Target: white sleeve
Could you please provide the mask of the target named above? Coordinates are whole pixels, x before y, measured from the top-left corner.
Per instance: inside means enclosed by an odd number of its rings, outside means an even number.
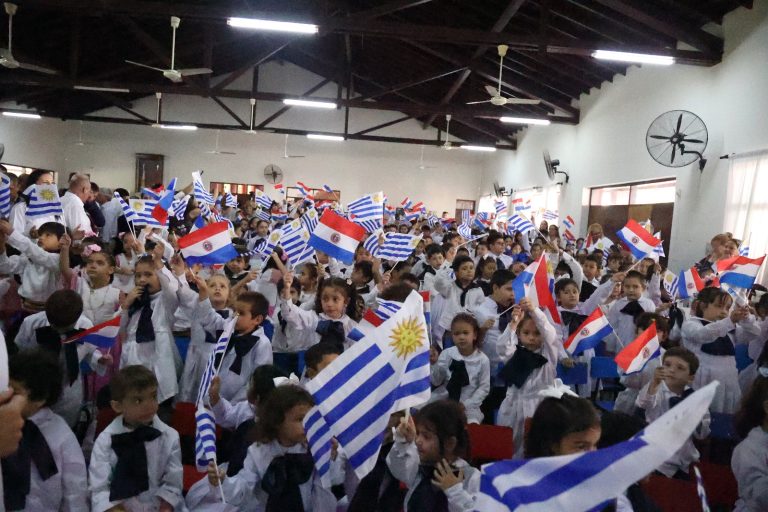
[[[31,323],[31,317],[27,317],[22,323],[14,341],[20,350],[30,349],[34,348],[36,339],[34,335],[34,330]]]
[[[532,314],[535,323],[543,340],[542,349],[542,354],[548,359],[551,364],[556,365],[562,352],[562,343],[559,342],[556,330],[550,322],[547,317],[540,309],[536,308]]]
[[[80,512],[89,508],[88,504],[87,495],[84,491],[87,487],[88,482],[87,477],[87,470],[82,450],[77,442],[75,437],[69,432],[69,440],[64,439],[61,448],[62,452],[61,454],[62,468],[60,468],[60,472],[62,479],[62,496],[63,500],[61,510],[63,512]]]
[[[581,290],[581,286],[583,281],[583,271],[580,264],[569,254],[563,251],[563,257],[562,261],[566,263],[571,270],[572,274],[572,278],[576,283],[578,289]]]
[[[430,379],[433,386],[438,386],[445,384],[448,374],[448,367],[453,359],[448,354],[446,349],[439,356],[437,362],[430,367]]]
[[[583,311],[588,315],[590,314],[606,300],[610,296],[615,284],[610,278],[609,280],[597,287],[590,296],[583,304]]]
[[[462,482],[458,483],[444,491],[448,500],[448,508],[449,512],[461,512],[474,510],[475,502],[475,496],[479,493],[480,487],[480,471],[473,471],[466,485]]]
[[[648,291],[648,298],[653,302],[655,306],[659,306],[661,303],[660,275],[658,273],[654,273],[649,281],[647,289]]]
[[[19,232],[14,230],[8,238],[8,243],[16,248],[23,253],[34,263],[42,266],[49,270],[58,271],[60,258],[58,253],[50,253],[44,250],[34,243],[28,238]]]
[[[497,352],[503,363],[508,362],[513,356],[517,348],[518,339],[515,331],[509,328],[511,324],[508,324],[504,331],[499,336],[497,340]]]
[[[234,476],[225,478],[221,484],[223,487],[224,493],[227,498],[228,504],[236,506],[240,506],[247,502],[257,484],[261,481],[261,477],[258,473],[254,457],[258,454],[257,445],[253,445],[249,449],[242,469]],[[215,495],[218,496],[218,491]]]
[[[294,305],[291,301],[287,301],[281,298],[279,302],[282,315],[284,320],[303,330],[316,329],[319,321],[319,315],[313,310],[308,311],[302,309],[298,306]]]
[[[724,336],[730,331],[736,327],[729,317],[722,320],[703,325],[698,320],[688,320],[683,323],[682,328],[682,337],[686,343],[697,344],[703,344],[711,342],[720,337]]]
[[[733,455],[731,464],[735,478],[738,483],[739,495],[746,501],[758,507],[754,510],[768,510],[768,472],[766,472],[765,453],[758,455],[751,452],[747,453],[739,448],[748,448],[747,439],[738,446]]]
[[[14,274],[21,274],[23,271],[28,261],[27,257],[22,257],[18,255],[9,256],[4,252],[0,254],[0,273],[9,275]]]
[[[418,475],[419,457],[415,442],[407,443],[404,438],[395,432],[395,441],[386,459],[389,468],[395,478],[404,483],[409,487],[413,485]]]
[[[166,467],[161,479],[161,485],[157,492],[157,496],[171,505],[175,508],[182,500],[183,476],[183,468],[181,462],[181,454],[179,437],[177,431],[170,431],[171,445]]]
[[[119,504],[121,502],[111,502],[109,498],[110,494],[110,485],[113,468],[117,461],[117,458],[111,448],[111,436],[107,434],[103,433],[96,440],[93,449],[90,461],[89,474],[89,487],[91,498],[91,506],[93,512],[104,512]]]
[[[441,268],[436,272],[433,284],[436,291],[441,294],[445,299],[450,297],[451,288],[453,285],[453,281],[451,278],[451,268]]]
[[[464,401],[464,406],[475,407],[480,407],[480,406],[490,392],[490,360],[485,356],[482,360],[480,367],[480,378],[479,385],[473,394]]]

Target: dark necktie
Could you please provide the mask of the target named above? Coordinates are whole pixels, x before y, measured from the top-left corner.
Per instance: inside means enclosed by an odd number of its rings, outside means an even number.
[[[38,345],[58,357],[62,348],[62,334],[50,326],[45,326],[36,329],[36,338]],[[77,342],[72,342],[63,344],[66,369],[69,384],[71,385],[79,378],[79,358],[77,352]],[[72,334],[82,331],[82,329],[78,330],[73,330]]]
[[[235,475],[243,468],[245,459],[247,455],[247,451],[251,444],[253,433],[252,431],[255,425],[255,419],[251,418],[238,425],[234,432],[229,446],[231,451],[226,475],[230,477]]]
[[[387,457],[394,443],[390,442],[382,445],[374,468],[361,480],[353,497],[351,497],[347,512],[399,512],[402,508],[402,501],[399,489],[399,482],[391,473],[386,462]]]
[[[343,344],[345,340],[345,334],[343,322],[332,320],[320,320],[316,328],[316,333],[321,335],[320,343],[332,343],[343,350]]]
[[[701,348],[702,352],[715,356],[734,356],[735,352],[734,343],[730,335],[731,334],[735,333],[735,328],[726,334],[709,343],[702,344]]]
[[[447,512],[448,508],[448,504],[446,495],[441,489],[434,486],[431,482],[433,475],[435,469],[433,465],[419,465],[419,472],[421,479],[414,489],[407,506],[408,510],[430,512]]]
[[[261,488],[269,495],[266,506],[266,512],[304,512],[304,507],[299,486],[308,481],[312,475],[314,467],[314,461],[309,453],[290,453],[276,457],[271,462],[261,481]]]
[[[633,317],[633,318],[640,314],[646,311],[642,307],[637,300],[632,300],[627,303],[620,311],[621,313],[629,315]]]
[[[688,388],[683,391],[682,396],[673,396],[669,398],[669,407],[670,409],[674,407],[689,396],[695,392],[692,388]]]
[[[508,306],[503,306],[497,303],[497,314],[499,314],[498,321],[498,328],[501,333],[505,330],[511,319],[511,308]]]
[[[259,340],[259,337],[251,334],[240,336],[234,336],[228,345],[226,351],[235,350],[235,359],[229,367],[230,371],[238,375],[241,375],[242,364],[242,360],[245,355],[247,355]]]
[[[4,491],[4,503],[7,510],[20,510],[25,508],[26,498],[30,491],[31,464],[34,463],[40,477],[45,480],[58,473],[58,469],[48,443],[36,424],[26,419],[22,431],[22,437],[17,452],[2,459],[2,475]]]
[[[584,302],[588,300],[598,287],[590,283],[585,280],[582,283],[579,296],[579,301]]]
[[[497,257],[496,260],[497,270],[505,270],[506,268],[506,267],[502,260],[500,260],[502,259]]]
[[[215,335],[210,333],[209,331],[205,330],[205,342],[210,344],[216,343],[223,332],[223,330],[216,330]],[[229,310],[226,309],[222,310],[216,310],[216,312],[220,317],[224,319],[228,319],[230,314]]]
[[[455,401],[459,401],[461,393],[463,387],[470,384],[469,377],[466,369],[466,365],[465,361],[457,360],[452,360],[449,366],[449,370],[451,371],[451,376],[446,386],[448,392],[449,398]]]
[[[547,363],[547,359],[543,356],[529,350],[518,343],[515,353],[509,361],[504,365],[499,374],[504,380],[507,386],[513,385],[520,389],[532,372]]]
[[[356,292],[359,295],[366,294],[370,293],[370,286],[368,285],[366,285],[362,287],[357,289]]]
[[[456,284],[461,291],[460,299],[460,303],[461,307],[465,307],[466,303],[466,299],[467,293],[471,290],[479,287],[478,283],[472,282],[465,288],[459,283],[457,279]]]
[[[564,323],[568,328],[568,334],[570,335],[574,333],[581,325],[587,318],[587,315],[582,315],[577,312],[564,311],[560,311],[560,315]]]
[[[277,316],[279,324],[281,331],[284,335],[286,332],[287,322],[280,311],[279,310]]]
[[[149,478],[147,464],[147,455],[145,443],[161,437],[161,431],[149,426],[141,426],[130,432],[112,435],[111,446],[117,457],[117,462],[114,469],[110,486],[110,501],[119,501],[134,497],[149,489]]]
[[[129,308],[129,316],[133,316],[135,313],[140,312],[136,333],[136,343],[142,343],[155,341],[155,334],[152,322],[152,315],[151,298],[149,292],[145,289],[141,296],[136,299]]]

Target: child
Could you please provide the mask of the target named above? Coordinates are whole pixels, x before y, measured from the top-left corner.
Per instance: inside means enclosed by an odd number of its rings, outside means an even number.
[[[612,304],[608,313],[608,321],[614,329],[616,336],[608,339],[607,350],[618,352],[635,339],[635,317],[644,312],[655,312],[656,307],[652,301],[643,296],[646,288],[645,276],[636,271],[629,271],[623,276],[622,287],[623,297]]]
[[[718,288],[708,287],[699,292],[692,306],[692,315],[682,325],[682,345],[692,351],[701,361],[701,370],[696,377],[695,386],[701,387],[714,380],[718,380],[720,384],[717,388],[714,398],[710,406],[711,411],[732,414],[737,409],[741,394],[735,357],[734,343],[749,343],[751,339],[759,335],[760,331],[747,306],[737,306],[731,309],[732,299],[726,292]]]
[[[56,359],[42,350],[29,350],[11,357],[9,366],[10,386],[15,393],[26,398],[26,403],[22,411],[25,423],[18,451],[2,460],[3,478],[8,485],[4,486],[5,510],[51,511],[64,510],[70,511],[88,510],[87,498],[83,491],[87,485],[87,471],[82,451],[72,430],[62,418],[51,411],[50,406],[56,403],[62,391],[62,374]]]
[[[657,357],[648,361],[642,370],[631,374],[625,374],[621,376],[620,381],[626,388],[617,395],[613,410],[629,414],[635,414],[635,404],[639,391],[652,380],[656,369],[661,365],[661,358]],[[636,318],[636,332],[637,336],[649,328],[651,324],[655,323],[662,356],[669,347],[669,323],[666,317],[653,313],[643,313]]]
[[[490,391],[490,363],[487,356],[480,350],[479,327],[477,321],[471,314],[459,313],[454,318],[450,327],[454,346],[444,349],[437,359],[433,348],[431,364],[431,384],[438,387],[432,394],[432,398],[449,398],[462,404],[465,411],[468,423],[482,423],[483,417],[480,407]]]
[[[444,267],[445,263],[445,252],[441,246],[437,244],[430,244],[426,249],[426,259],[427,263],[419,276],[419,280],[422,281],[422,290],[433,292],[434,290],[434,281],[437,271]]]
[[[222,485],[229,505],[248,511],[306,510],[320,511],[335,510],[336,500],[330,492],[322,487],[314,469],[314,462],[306,447],[306,437],[303,425],[303,419],[314,403],[310,393],[295,385],[284,385],[274,390],[259,408],[255,429],[256,442],[249,447],[243,468],[234,476],[226,478],[222,469],[217,473],[212,462],[208,469],[208,478],[211,486],[210,494],[218,497],[216,486]],[[281,479],[280,475],[288,472],[294,477],[289,480]]]
[[[691,386],[699,366],[699,361],[695,354],[682,347],[673,347],[666,351],[662,359],[662,366],[655,369],[653,379],[640,392],[636,401],[637,406],[645,411],[645,420],[651,423],[693,392]],[[666,476],[686,480],[690,479],[688,473],[690,464],[699,461],[699,454],[690,437],[683,446],[668,460],[658,468],[659,472]],[[705,439],[709,434],[710,417],[708,411],[692,435],[699,439]]]
[[[496,261],[493,257],[489,256],[487,257],[480,257],[476,265],[475,283],[479,285],[486,297],[492,294],[492,290],[491,280],[494,273],[497,269]]]
[[[558,385],[546,391],[548,395],[554,395],[543,399],[536,409],[531,421],[529,431],[525,443],[525,458],[534,458],[567,455],[596,450],[599,441],[601,437],[601,421],[593,404],[586,399],[578,397],[558,381]]]
[[[557,362],[564,350],[558,341],[556,332],[542,311],[537,308],[527,298],[522,300],[512,309],[512,317],[505,331],[501,334],[498,344],[499,355],[505,365],[500,374],[508,386],[505,398],[499,409],[497,424],[512,427],[514,434],[515,447],[523,446],[525,419],[532,416],[541,399],[538,392],[550,385],[554,382]],[[516,457],[522,457],[522,451],[518,450]]]
[[[731,465],[736,480],[738,484],[739,497],[734,510],[740,512],[746,512],[768,510],[768,365],[764,363],[758,370],[759,375],[754,382],[751,388],[745,395],[735,419],[736,431],[743,440],[735,448],[732,456]]]
[[[583,279],[580,291],[579,301],[585,302],[597,288],[600,284],[602,261],[601,255],[597,254],[589,254],[586,258],[582,265]]]
[[[157,510],[163,512],[183,509],[182,490],[183,471],[178,433],[158,418],[158,381],[153,372],[141,365],[124,366],[111,381],[111,407],[118,415],[99,435],[95,442],[90,462],[89,474],[92,511],[97,512],[112,510]]]
[[[177,375],[174,352],[175,346],[173,332],[174,312],[178,306],[176,279],[166,268],[156,251],[153,255],[141,256],[135,264],[135,288],[125,296],[122,307],[121,330],[125,335],[122,347],[120,368],[140,364],[153,371],[158,381],[157,397],[160,403],[166,402],[178,393]]]
[[[311,263],[305,263],[301,268],[301,272],[298,279],[301,288],[300,289],[299,302],[302,306],[306,304],[314,304],[318,286],[318,277],[319,275],[317,266]]]
[[[453,262],[450,268],[446,267],[439,270],[436,274],[434,282],[435,290],[445,299],[441,314],[438,318],[439,326],[444,329],[450,329],[451,323],[454,316],[461,311],[468,311],[483,302],[485,296],[481,288],[474,281],[474,264],[471,258],[467,256],[457,256]]]
[[[387,463],[393,475],[410,489],[405,497],[404,512],[414,512],[440,510],[461,511],[473,509],[475,495],[479,492],[480,472],[471,466],[463,459],[469,447],[464,415],[457,403],[446,399],[425,405],[415,417],[403,418],[395,433],[395,442],[387,457]]]
[[[45,311],[31,315],[24,319],[15,341],[21,351],[38,347],[53,354],[58,360],[63,373],[63,389],[60,399],[52,406],[52,410],[63,417],[70,426],[74,426],[78,419],[80,407],[83,400],[83,387],[80,377],[80,363],[85,360],[100,374],[106,372],[106,367],[112,363],[111,355],[105,355],[92,344],[75,342],[62,345],[61,341],[93,326],[91,322],[82,315],[83,304],[79,295],[71,290],[60,290],[53,293],[46,302]]]
[[[233,287],[247,275],[249,265],[247,260],[244,255],[239,255],[226,263],[224,268],[225,276],[229,279],[231,288]]]
[[[130,292],[134,286],[134,266],[138,258],[137,253],[141,248],[131,232],[121,233],[121,238],[116,239],[114,252],[116,265],[113,284],[117,287],[124,293]]]
[[[305,353],[305,376],[307,381],[316,377],[318,373],[324,369],[334,361],[341,353],[334,344],[326,343],[319,343],[309,348]]]

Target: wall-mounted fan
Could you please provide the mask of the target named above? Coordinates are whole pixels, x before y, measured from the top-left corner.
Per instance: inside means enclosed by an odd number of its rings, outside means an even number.
[[[708,134],[706,126],[702,119],[692,112],[681,110],[673,110],[662,114],[655,119],[649,127],[646,136],[646,146],[651,157],[660,164],[669,167],[681,167],[686,166],[698,160],[700,171],[703,171],[707,160],[702,156],[708,141]]]
[[[8,48],[0,48],[0,66],[10,69],[15,69],[19,68],[49,74],[57,74],[57,71],[44,67],[26,63],[20,62],[13,57],[12,52],[12,35],[13,17],[17,11],[17,5],[11,2],[5,2],[4,7],[9,20],[8,31]]]
[[[543,153],[543,157],[547,175],[549,179],[554,181],[556,177],[556,174],[565,174],[565,183],[567,184],[569,181],[569,176],[567,172],[558,170],[557,168],[560,164],[560,161],[557,159],[552,160],[549,153],[546,149]]]
[[[502,44],[497,47],[499,58],[500,56],[499,68],[498,87],[487,85],[483,88],[490,94],[491,98],[487,100],[480,101],[468,102],[466,105],[486,103],[490,103],[495,106],[514,105],[535,105],[540,103],[540,100],[536,99],[526,99],[505,97],[501,95],[503,64],[504,58],[508,50],[508,46]]]
[[[283,178],[283,172],[279,166],[272,164],[270,164],[265,167],[264,172],[264,176],[266,181],[271,184],[278,184],[282,182]]]
[[[505,187],[500,186],[497,181],[494,181],[493,185],[494,189],[494,193],[496,197],[507,197],[511,195],[513,191],[507,191]]]

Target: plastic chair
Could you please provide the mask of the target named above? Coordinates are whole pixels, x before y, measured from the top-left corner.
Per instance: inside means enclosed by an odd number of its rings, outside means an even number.
[[[557,364],[557,377],[561,379],[563,383],[570,386],[583,385],[587,384],[588,380],[588,365],[585,363],[576,363],[573,368],[566,368],[560,363]]]
[[[174,407],[172,417],[171,426],[178,432],[180,436],[190,436],[194,438],[196,434],[196,422],[195,418],[196,406],[194,403],[186,402],[177,402]]]
[[[610,379],[619,379],[619,374],[617,365],[612,357],[600,357],[596,356],[591,359],[590,364],[590,376],[595,380],[596,384],[597,394],[596,398],[598,398],[600,393],[604,391],[611,393],[615,396],[618,392],[624,389],[620,383],[609,380]]]
[[[515,449],[514,445],[513,430],[507,426],[472,424],[468,424],[467,427],[470,443],[470,459],[478,464],[497,460],[512,459]]]
[[[713,510],[720,508],[731,511],[738,497],[738,485],[730,466],[723,464],[716,464],[704,461],[700,461],[697,465],[700,470],[710,506]]]
[[[698,497],[694,481],[687,481],[670,478],[661,475],[651,474],[648,479],[641,484],[643,489],[648,495],[663,511],[686,512],[701,512],[701,502]]]
[[[713,439],[730,440],[737,441],[738,437],[735,431],[734,422],[734,415],[723,413],[712,412],[711,415],[710,432],[711,430],[710,437]]]
[[[739,372],[743,371],[747,367],[754,361],[749,357],[748,352],[748,345],[743,344],[739,344],[735,346],[735,356],[737,368]]]

